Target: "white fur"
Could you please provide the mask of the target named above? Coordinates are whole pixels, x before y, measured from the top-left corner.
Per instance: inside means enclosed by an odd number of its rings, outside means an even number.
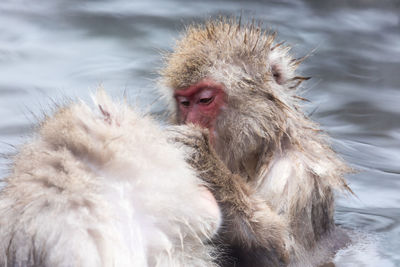
[[[212,266],[211,248],[204,244],[215,232],[221,220],[219,210],[195,172],[186,164],[184,151],[167,141],[167,137],[150,118],[144,117],[125,104],[112,102],[101,90],[94,100],[99,108],[91,109],[85,103],[75,104],[61,110],[44,122],[37,137],[25,146],[17,156],[11,176],[5,179],[5,186],[0,192],[0,266],[85,266]]]

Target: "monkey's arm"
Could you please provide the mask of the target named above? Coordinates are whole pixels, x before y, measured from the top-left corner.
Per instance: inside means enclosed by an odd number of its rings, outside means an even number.
[[[320,168],[335,166],[341,166],[341,161],[334,162],[322,161],[324,158],[318,154],[312,162],[306,155],[306,152],[294,150],[287,150],[284,154],[276,155],[265,165],[265,170],[260,171],[261,175],[259,185],[257,189],[258,194],[263,196],[271,207],[281,215],[288,223],[296,243],[306,251],[319,250],[318,254],[322,255],[329,252],[322,252],[321,246],[317,246],[318,242],[326,240],[330,235],[334,236],[338,235],[334,222],[334,190],[345,190],[346,186],[344,179],[340,175],[340,170],[328,171],[322,172]],[[328,243],[332,248],[323,245],[324,251],[334,251],[339,247],[343,247],[348,241],[347,237],[340,240]],[[319,167],[319,169],[312,169],[313,165]],[[332,161],[335,160],[332,154]]]
[[[223,224],[219,231],[218,237],[227,247],[232,252],[238,266],[277,266],[286,265],[288,260],[287,243],[288,235],[286,226],[278,215],[272,211],[268,205],[252,191],[250,187],[243,181],[241,177],[230,172],[224,164],[218,157],[216,153],[210,144],[208,133],[202,129],[191,126],[176,126],[170,128],[172,141],[184,144],[190,150],[188,161],[198,172],[199,176],[206,181],[220,206],[223,214]]]

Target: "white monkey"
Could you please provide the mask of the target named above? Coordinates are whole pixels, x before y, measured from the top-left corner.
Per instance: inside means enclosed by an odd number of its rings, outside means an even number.
[[[126,104],[112,102],[101,90],[95,98],[96,108],[92,109],[84,103],[74,104],[60,109],[52,116],[42,122],[34,139],[22,147],[14,159],[12,173],[4,180],[0,195],[0,266],[69,266],[73,267],[124,266],[214,266],[212,246],[207,243],[220,224],[221,216],[215,199],[185,160],[185,147],[179,147],[168,141],[168,134],[157,126],[150,117],[142,116]]]

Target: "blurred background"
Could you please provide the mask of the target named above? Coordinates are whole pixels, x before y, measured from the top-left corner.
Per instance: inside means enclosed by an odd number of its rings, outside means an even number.
[[[277,31],[280,40],[285,40],[293,46],[293,53],[300,57],[312,53],[300,70],[304,75],[314,77],[305,84],[304,96],[312,101],[305,109],[333,138],[333,146],[359,173],[348,177],[350,184],[357,197],[338,196],[336,220],[343,227],[351,230],[356,240],[350,247],[339,252],[335,260],[336,266],[400,266],[400,36],[400,0],[351,0],[321,1],[317,0],[279,1],[237,1],[205,0],[193,2],[184,0],[154,1],[141,2],[132,0],[43,0],[39,1],[23,0],[0,0],[0,153],[6,155],[15,151],[15,147],[27,140],[39,116],[67,98],[89,100],[91,92],[101,85],[113,96],[121,99],[124,95],[145,108],[151,104],[151,111],[158,113],[164,111],[165,105],[158,101],[154,91],[157,71],[162,66],[161,51],[170,51],[185,25],[221,15],[242,15],[245,20],[255,19],[263,22],[265,28]],[[1,160],[0,177],[6,176],[8,169],[7,160]]]

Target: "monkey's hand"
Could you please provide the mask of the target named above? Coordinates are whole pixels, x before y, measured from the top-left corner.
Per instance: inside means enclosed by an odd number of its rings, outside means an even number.
[[[199,176],[208,184],[211,191],[219,204],[223,214],[223,224],[219,231],[218,239],[227,247],[226,249],[231,250],[238,266],[277,266],[286,265],[288,261],[288,254],[286,246],[288,242],[288,237],[287,228],[280,217],[270,209],[268,205],[252,191],[248,184],[239,176],[232,173],[220,159],[210,143],[208,132],[207,130],[194,126],[173,126],[168,129],[169,140],[185,146],[188,156],[187,160],[193,168],[197,170]]]
[[[176,144],[184,145],[184,149],[187,154],[187,161],[194,169],[198,171],[199,176],[205,181],[214,187],[224,184],[221,178],[228,179],[227,175],[231,173],[220,159],[210,144],[208,130],[192,125],[189,126],[185,125],[173,126],[167,128],[169,140]]]

